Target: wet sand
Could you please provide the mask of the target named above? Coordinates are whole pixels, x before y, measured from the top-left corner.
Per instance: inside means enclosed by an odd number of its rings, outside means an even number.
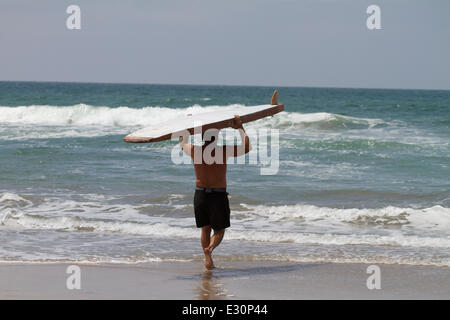
[[[381,273],[381,289],[368,290],[366,280],[371,275],[366,272],[368,265],[362,264],[320,264],[286,263],[252,261],[254,262],[221,262],[220,266],[212,271],[206,271],[200,262],[167,262],[133,265],[79,265],[81,272],[81,289],[68,290],[66,286],[67,278],[71,275],[66,273],[69,264],[0,264],[0,299],[450,299],[450,269],[437,267],[396,265],[379,265]]]

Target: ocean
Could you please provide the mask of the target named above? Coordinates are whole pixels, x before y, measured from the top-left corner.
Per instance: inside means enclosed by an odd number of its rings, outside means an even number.
[[[278,132],[279,168],[275,175],[261,175],[262,163],[231,164],[228,169],[228,191],[230,195],[231,223],[223,242],[215,251],[216,265],[223,261],[280,261],[428,265],[450,267],[450,91],[227,86],[12,82],[0,82],[0,262],[134,263],[168,261],[202,261],[203,255],[193,213],[194,173],[192,165],[174,163],[170,156],[177,146],[176,140],[147,144],[128,144],[123,141],[124,136],[136,130],[182,114],[225,110],[234,106],[249,106],[269,103],[273,90],[278,89],[285,112],[244,125],[247,130],[274,130]]]

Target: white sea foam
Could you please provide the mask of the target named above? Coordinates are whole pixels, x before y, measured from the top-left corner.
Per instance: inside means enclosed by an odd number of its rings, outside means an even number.
[[[286,246],[291,249],[274,256],[265,257],[265,249],[255,255],[257,259],[314,262],[342,262],[424,264],[446,266],[450,265],[448,257],[444,252],[450,248],[450,209],[440,206],[421,209],[390,207],[374,209],[344,209],[312,206],[303,204],[279,206],[241,204],[240,210],[233,210],[232,228],[226,231],[226,240],[240,241],[231,245],[255,246],[260,241],[262,246]],[[140,237],[163,241],[176,238],[187,241],[197,241],[200,233],[194,225],[193,216],[179,215],[186,210],[185,196],[181,194],[169,195],[158,203],[142,204],[126,204],[119,196],[89,195],[78,195],[76,200],[51,196],[40,198],[9,192],[0,194],[0,229],[17,236],[24,230],[35,230],[39,232],[25,232],[26,237],[17,242],[18,249],[2,248],[4,260],[16,259],[43,262],[78,260],[95,263],[133,263],[159,261],[167,258],[184,259],[183,255],[142,256],[134,251]],[[82,239],[93,239],[93,251],[69,252],[55,244],[55,250],[30,252],[19,248],[34,238],[29,235],[39,234],[39,241],[49,241],[60,236],[56,231],[65,231],[65,239],[73,245]],[[103,253],[99,248],[106,243],[104,239],[129,239],[134,239],[130,248],[123,248],[116,254]],[[308,249],[297,253],[290,251],[297,246]],[[320,248],[320,254],[315,254],[312,248]]]
[[[312,244],[333,245],[362,245],[419,247],[450,248],[450,237],[430,237],[408,236],[400,234],[386,236],[369,234],[353,234],[355,235],[325,233],[325,234],[302,232],[284,232],[256,230],[230,230],[227,234],[227,238],[233,240],[287,243]],[[168,223],[155,223],[151,224],[145,223],[105,220],[84,219],[70,216],[66,217],[55,217],[47,218],[40,216],[26,214],[7,220],[5,225],[13,228],[19,226],[28,229],[63,230],[68,231],[109,232],[124,234],[163,237],[198,238],[198,230],[193,227],[181,227],[172,225]]]
[[[308,222],[322,221],[341,222],[361,225],[403,225],[419,229],[425,229],[439,231],[450,231],[450,208],[445,208],[439,205],[422,209],[404,208],[389,206],[382,208],[365,209],[351,208],[346,209],[323,207],[319,207],[312,205],[303,205],[303,204],[279,206],[253,205],[241,204],[250,214],[266,218],[272,221],[278,221],[286,219],[303,219]]]
[[[141,108],[94,106],[83,104],[69,106],[34,105],[14,107],[0,106],[0,140],[12,140],[87,137],[95,137],[109,135],[125,135],[141,128],[163,122],[184,114],[197,114],[206,112],[221,111],[241,106],[241,104],[200,106],[196,104],[186,108],[172,108],[156,106],[150,106]],[[419,129],[406,127],[404,123],[397,121],[388,122],[377,118],[360,118],[324,112],[312,113],[305,113],[284,111],[272,117],[267,117],[245,125],[249,129],[257,129],[261,128],[274,129],[279,129],[281,134],[291,136],[321,141],[325,139],[340,139],[344,133],[349,139],[374,139],[381,141],[401,142],[411,144],[423,144],[439,146],[449,144],[446,140],[426,133]],[[347,150],[342,150],[338,152],[350,152]]]
[[[147,107],[137,109],[137,108],[122,107],[114,108],[103,106],[92,106],[84,104],[80,104],[72,106],[56,106],[40,105],[13,107],[0,107],[0,124],[26,124],[56,126],[127,126],[145,126],[169,120],[174,117],[188,113],[195,114],[211,111],[221,110],[242,105],[231,105],[223,107],[219,106],[213,106],[203,107],[196,105],[187,108]]]
[[[131,257],[118,258],[106,257],[102,257],[90,256],[92,257],[78,258],[63,258],[59,257],[39,258],[32,258],[14,259],[7,259],[0,257],[0,264],[12,264],[16,263],[21,264],[58,264],[63,263],[88,264],[137,264],[148,263],[171,262],[185,262],[194,261],[191,259],[163,258],[153,256]]]
[[[17,223],[25,227],[45,228],[47,221],[50,229],[66,228],[71,229],[70,223],[75,223],[73,229],[82,228],[86,225],[78,223],[87,223],[87,227],[93,230],[130,233],[135,227],[138,234],[146,232],[147,225],[151,225],[157,222],[164,222],[172,226],[184,227],[190,225],[187,217],[180,219],[180,212],[188,211],[191,206],[190,202],[186,203],[185,195],[179,194],[171,194],[161,202],[144,205],[124,203],[118,196],[107,197],[103,195],[89,194],[80,199],[75,200],[63,197],[51,196],[31,201],[28,196],[8,192],[0,194],[0,216],[4,222],[10,216],[19,217]],[[395,227],[415,231],[418,235],[421,231],[438,232],[442,235],[448,234],[450,230],[450,209],[439,205],[421,209],[388,206],[383,208],[340,208],[322,207],[304,204],[284,205],[251,205],[241,202],[239,210],[233,210],[233,215],[239,216],[240,223],[257,229],[264,227],[264,232],[269,231],[278,232],[286,227],[290,228],[302,225],[301,230],[307,232],[312,230],[316,231],[318,226],[322,226],[326,229],[328,225],[341,225],[340,230],[344,231],[357,226],[373,229],[379,227]],[[105,220],[106,224],[90,225],[91,220]],[[291,241],[288,239],[279,239],[276,236],[275,241]],[[159,214],[152,215],[149,208]],[[154,227],[149,226],[149,235]],[[308,226],[312,227],[309,231]]]
[[[25,199],[19,195],[12,193],[6,192],[0,195],[0,203],[5,203],[3,202],[9,201],[18,202],[31,203],[30,201]]]
[[[12,107],[0,107],[0,124],[21,125],[31,124],[33,125],[58,126],[147,126],[169,120],[174,117],[185,114],[194,114],[213,111],[225,110],[244,105],[236,104],[224,106],[207,106],[193,105],[187,108],[147,107],[137,109],[137,108],[122,107],[114,108],[103,106],[92,106],[84,104],[79,104],[72,106],[57,106],[39,105]],[[259,125],[274,127],[284,127],[289,126],[318,124],[324,127],[335,125],[345,127],[352,124],[370,127],[383,122],[381,119],[368,119],[358,118],[323,112],[315,113],[282,112],[275,117],[263,119],[258,122]]]
[[[360,255],[356,256],[354,255],[348,256],[324,254],[321,252],[317,255],[282,255],[257,257],[257,259],[267,261],[267,260],[280,261],[306,263],[341,263],[345,264],[350,263],[373,264],[386,264],[419,265],[427,266],[450,267],[450,259],[446,258],[438,260],[432,260],[427,257],[413,256],[392,256],[388,257],[384,256],[368,256]]]
[[[219,262],[228,261],[276,261],[287,262],[310,263],[341,263],[345,264],[350,263],[375,264],[394,264],[427,266],[450,267],[450,259],[435,260],[431,260],[426,257],[409,256],[405,257],[365,256],[336,256],[320,252],[320,254],[314,255],[294,255],[290,254],[252,255],[216,255],[215,260]],[[22,259],[0,257],[0,264],[9,264],[13,263],[22,264],[56,264],[65,263],[88,264],[96,265],[97,264],[141,264],[150,263],[173,262],[180,263],[201,261],[202,257],[182,258],[178,258],[151,256],[119,257],[114,258],[110,257],[95,256],[76,258],[51,257],[45,258],[38,258],[31,256]]]
[[[266,118],[259,120],[260,125],[270,125],[272,127],[293,129],[297,127],[300,128],[316,129],[329,131],[339,129],[365,129],[374,127],[380,124],[388,124],[381,119],[359,118],[324,112],[312,113],[282,112],[280,117]]]

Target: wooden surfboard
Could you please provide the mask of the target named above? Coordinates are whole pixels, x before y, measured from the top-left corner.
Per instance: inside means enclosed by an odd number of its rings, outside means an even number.
[[[237,107],[221,111],[207,112],[194,115],[188,114],[176,117],[160,124],[144,128],[125,136],[124,141],[132,143],[146,143],[167,140],[180,135],[180,133],[186,130],[192,135],[195,132],[203,132],[211,128],[220,129],[232,127],[234,120],[234,115],[239,115],[243,123],[254,121],[269,116],[271,116],[284,110],[284,104],[278,104],[278,91],[275,91],[270,104],[266,105],[243,107]]]

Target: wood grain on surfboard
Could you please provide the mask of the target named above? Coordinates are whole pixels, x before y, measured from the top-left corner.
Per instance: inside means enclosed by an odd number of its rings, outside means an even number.
[[[226,118],[216,121],[212,118],[221,118],[217,111],[198,114],[193,116],[189,114],[180,118],[180,117],[152,127],[139,130],[125,137],[124,141],[132,143],[147,143],[168,140],[181,135],[182,132],[188,131],[191,135],[200,132],[204,132],[209,129],[223,129],[233,126],[234,119],[234,115],[229,114]],[[284,110],[284,104],[278,104],[278,91],[276,90],[272,97],[270,105],[265,105],[250,107],[240,107],[233,111],[240,116],[242,123],[248,123],[265,117],[272,116]],[[202,120],[206,122],[196,126],[195,119]],[[179,128],[174,124],[179,120]]]

